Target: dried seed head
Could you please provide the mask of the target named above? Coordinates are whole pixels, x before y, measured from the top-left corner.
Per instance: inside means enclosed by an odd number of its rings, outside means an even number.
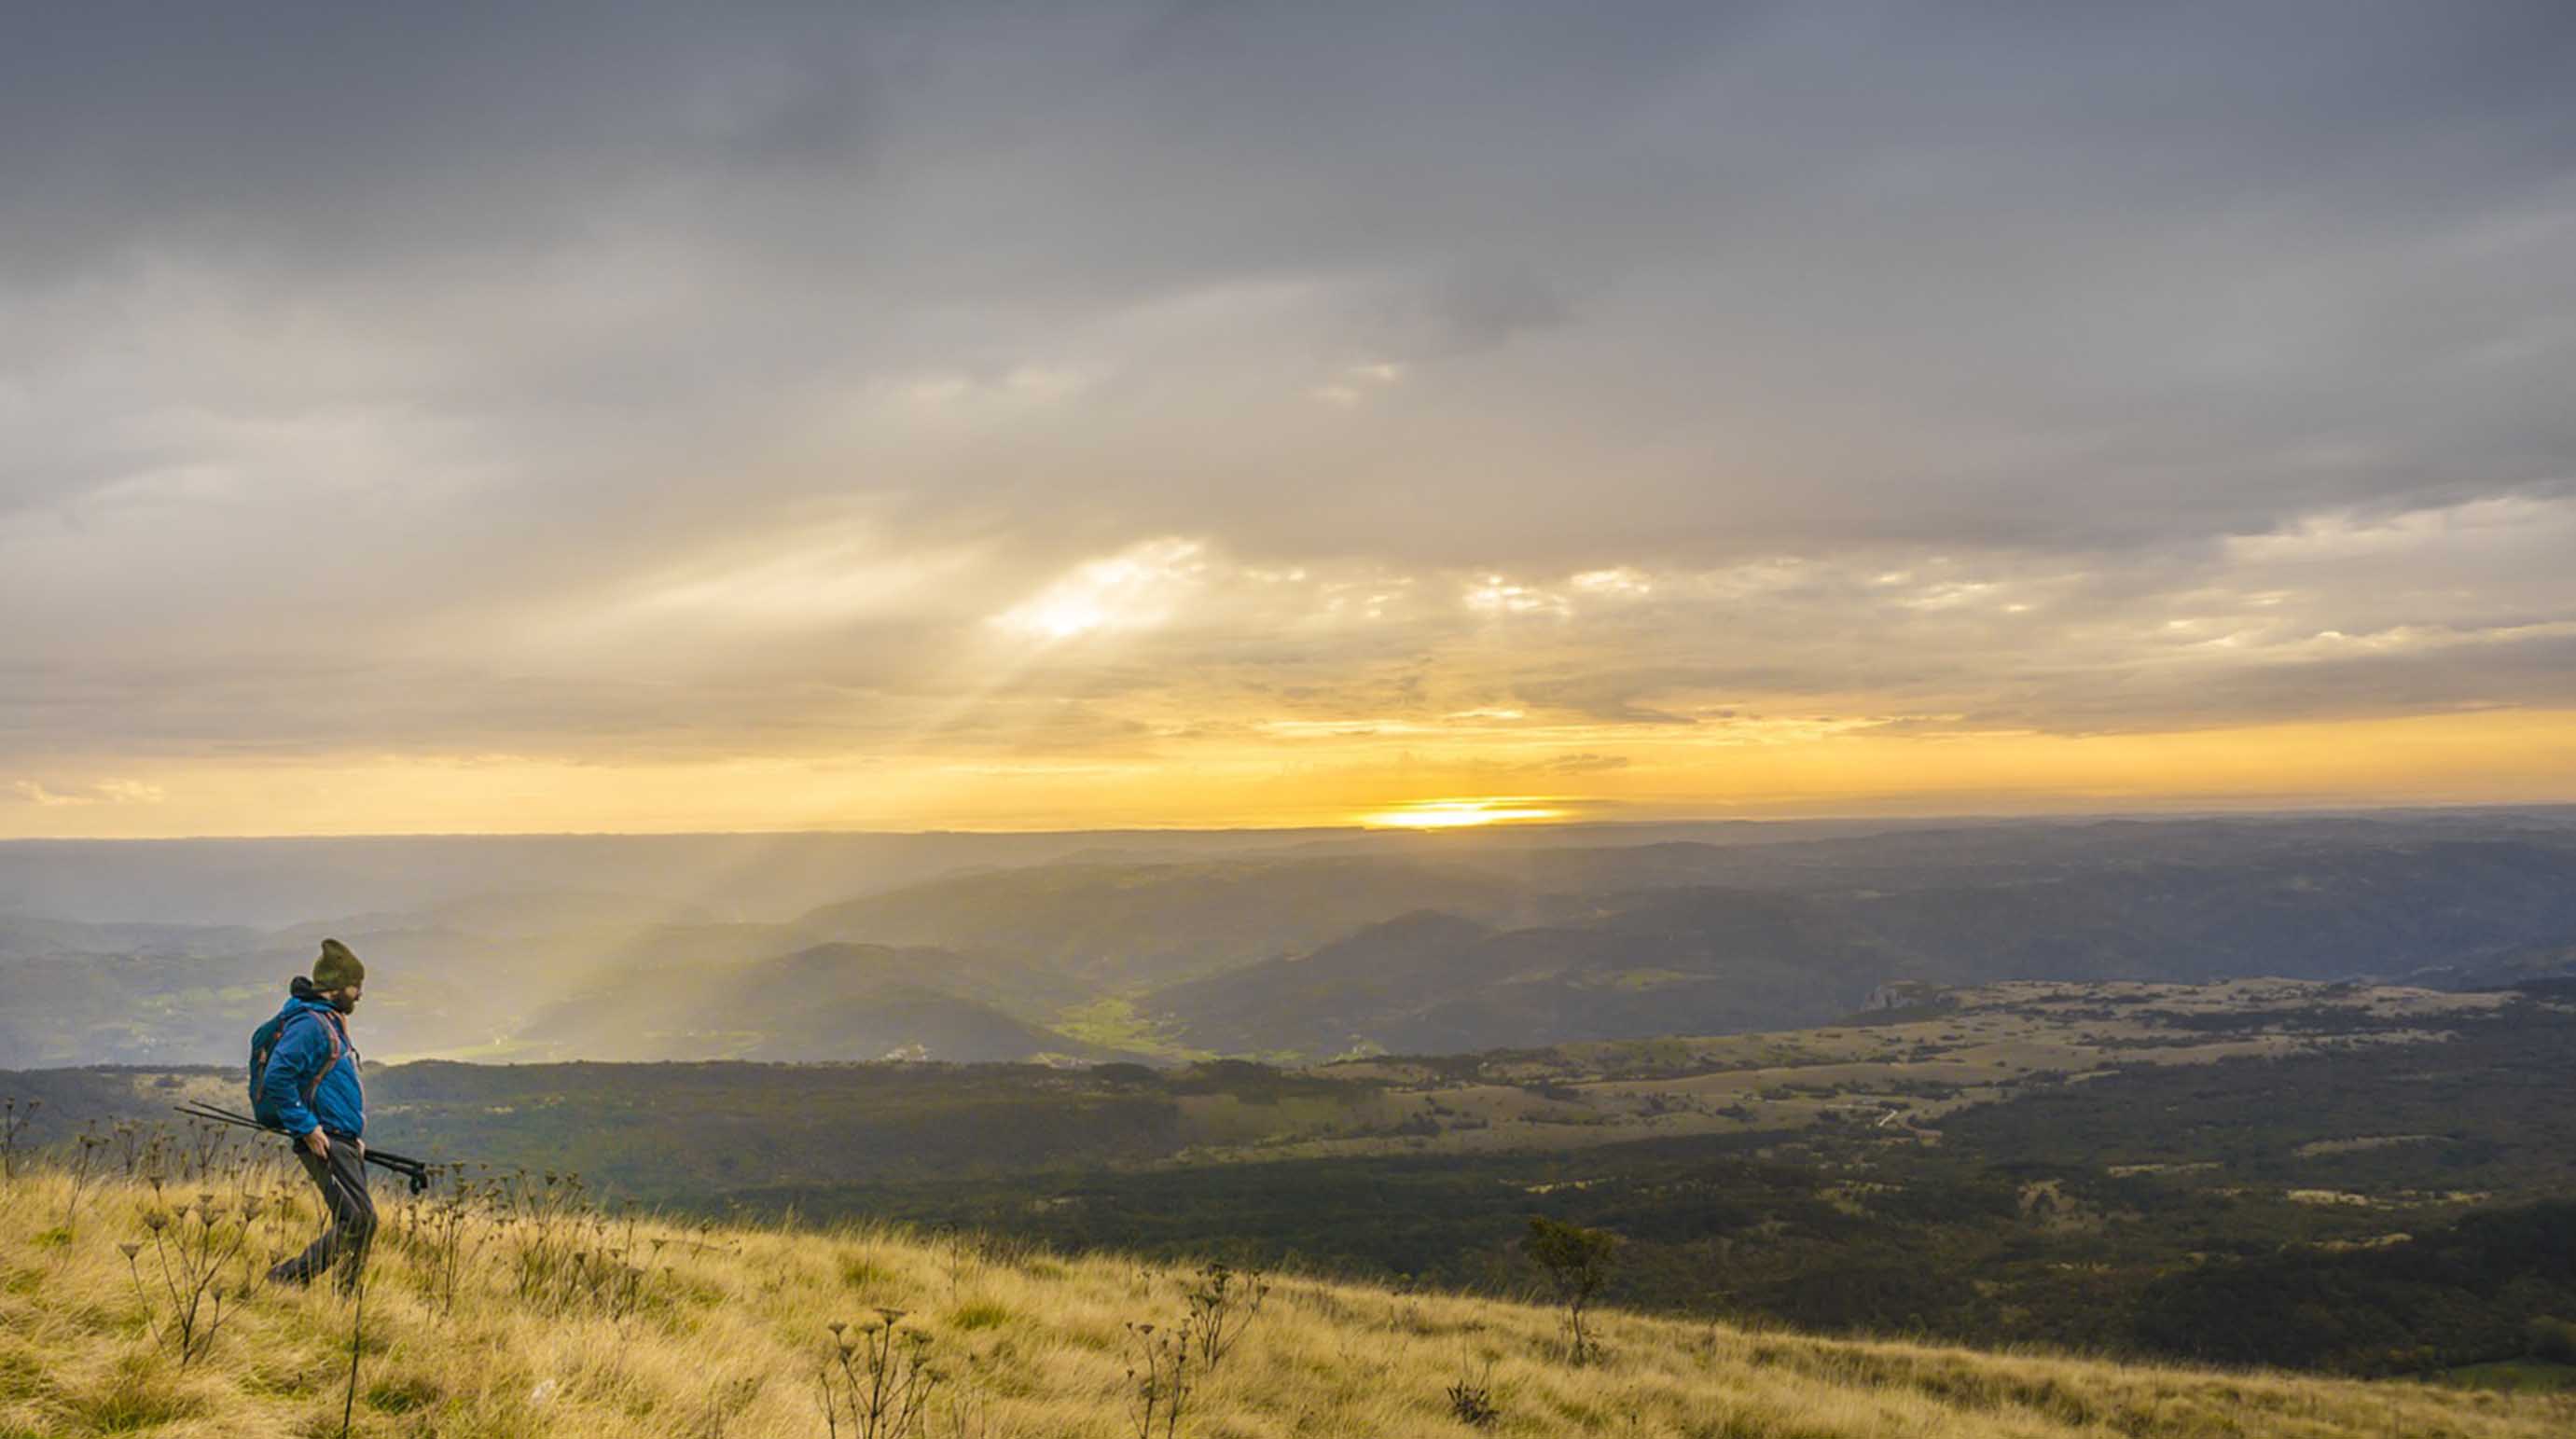
[[[136,1242],[119,1243],[118,1247],[122,1254],[131,1261],[137,1257],[142,1245]]]
[[[145,1212],[142,1221],[147,1229],[157,1234],[168,1226],[170,1219],[166,1213],[158,1209]]]

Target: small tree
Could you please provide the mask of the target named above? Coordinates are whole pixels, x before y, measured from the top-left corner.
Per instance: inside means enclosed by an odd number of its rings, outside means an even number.
[[[1531,1216],[1525,1246],[1526,1252],[1547,1278],[1558,1302],[1566,1308],[1571,1362],[1580,1366],[1596,1352],[1584,1325],[1585,1310],[1604,1288],[1619,1240],[1615,1234],[1551,1220],[1543,1216]]]

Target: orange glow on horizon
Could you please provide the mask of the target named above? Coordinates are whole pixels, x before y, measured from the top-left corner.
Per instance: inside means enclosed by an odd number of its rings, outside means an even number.
[[[1422,829],[1458,828],[1504,823],[1541,821],[1568,818],[1570,811],[1560,808],[1543,807],[1529,800],[1490,798],[1423,801],[1393,809],[1361,815],[1360,822],[1365,826]]]
[[[1276,736],[1247,723],[1212,737],[1026,753],[948,752],[932,737],[883,755],[788,753],[694,757],[377,754],[254,759],[100,760],[0,792],[0,838],[152,838],[266,835],[1327,828],[1464,829],[1500,824],[1734,817],[2091,813],[2157,810],[2576,803],[2576,710],[2504,710],[2086,736],[2018,731],[1899,733],[1826,726],[1745,731],[1683,726],[1549,726],[1443,733],[1431,726]],[[1516,780],[1546,784],[1541,795],[1493,791]]]

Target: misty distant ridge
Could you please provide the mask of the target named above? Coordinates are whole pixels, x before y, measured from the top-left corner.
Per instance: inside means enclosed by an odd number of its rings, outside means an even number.
[[[1502,920],[1535,912],[1529,887],[1465,864],[1431,862],[1403,853],[1367,857],[1332,854],[1210,859],[1191,863],[1064,863],[933,881],[811,912],[790,927],[803,936],[945,946],[1030,961],[1097,987],[1121,992],[1311,950],[1363,925],[1422,908]]]
[[[1970,841],[2010,846],[2012,836],[2045,831],[2055,842],[2117,848],[2142,828],[2181,844],[2197,829],[2243,844],[2266,832],[2282,843],[2386,837],[2396,828],[2420,834],[2576,831],[2576,805],[2535,807],[2306,813],[2265,816],[1756,820],[1501,826],[1429,832],[1379,830],[1095,831],[1040,833],[829,833],[630,835],[480,835],[141,840],[0,840],[0,916],[122,924],[280,928],[353,914],[414,914],[448,903],[530,891],[592,891],[640,906],[686,904],[732,922],[784,922],[824,906],[959,872],[1065,862],[1174,863],[1229,856],[1373,855],[1509,863],[1538,851],[1635,850],[1651,845],[1760,850],[1806,843],[1826,857],[1838,846],[1894,854],[1907,848],[1929,856]]]
[[[1667,841],[1709,845],[1753,844],[2017,821],[1746,820],[1742,821],[1499,827],[1432,833],[1386,830],[1158,830],[1027,833],[834,833],[627,835],[478,835],[139,840],[0,840],[0,914],[109,923],[243,926],[271,929],[343,915],[408,913],[499,893],[582,890],[626,896],[632,904],[688,902],[733,921],[778,923],[820,907],[931,878],[1060,862],[1135,864],[1187,862],[1235,855],[1422,854],[1510,852],[1575,843],[1628,846]]]
[[[627,896],[636,905],[674,901],[699,905],[730,921],[783,920],[825,903],[970,867],[1035,865],[1106,845],[1157,853],[1164,835],[1140,831],[1037,834],[925,834],[479,835],[117,841],[0,841],[0,913],[71,919],[280,927],[354,913],[412,913],[444,901],[527,891],[590,891]],[[1215,853],[1293,843],[1306,832],[1192,833],[1190,853]]]
[[[1978,984],[2008,979],[2404,978],[2464,988],[2555,975],[2576,955],[2576,811],[2503,811],[2381,815],[1789,828],[1763,843],[1728,825],[1721,843],[1611,827],[1442,835],[767,837],[784,873],[761,872],[744,838],[320,842],[114,846],[75,895],[131,878],[150,921],[83,921],[0,912],[0,1067],[97,1062],[228,1062],[326,932],[352,943],[376,970],[365,1021],[371,1053],[483,1059],[1027,1060],[1419,1053],[1816,1025],[1852,1012],[1882,983]],[[356,899],[415,889],[409,903],[329,906],[281,925],[170,924],[159,915],[243,876],[265,876],[258,903],[341,876]],[[863,859],[821,903],[752,923],[716,868],[679,883],[674,866],[712,856],[767,906],[825,889],[830,859]],[[0,884],[22,897],[91,846],[0,847]],[[441,887],[481,868],[515,863],[520,883],[438,898]],[[616,874],[662,882],[648,892],[541,880]]]

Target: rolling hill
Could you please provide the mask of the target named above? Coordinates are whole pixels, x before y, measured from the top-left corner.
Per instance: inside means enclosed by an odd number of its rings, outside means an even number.
[[[1498,930],[1458,915],[1406,915],[1309,950],[1156,990],[1137,1004],[1187,1045],[1224,1052],[1464,1051],[1583,1040],[1804,1027],[1854,1010],[1888,980],[1967,985],[2018,979],[2196,982],[2255,975],[2324,980],[2406,974],[2434,956],[2492,952],[2576,929],[2576,845],[2550,839],[2431,840],[2395,846],[2306,846],[2293,853],[2218,865],[2127,858],[1999,876],[1918,878],[1909,888],[1741,888],[1694,885],[1547,896],[1548,924]]]

